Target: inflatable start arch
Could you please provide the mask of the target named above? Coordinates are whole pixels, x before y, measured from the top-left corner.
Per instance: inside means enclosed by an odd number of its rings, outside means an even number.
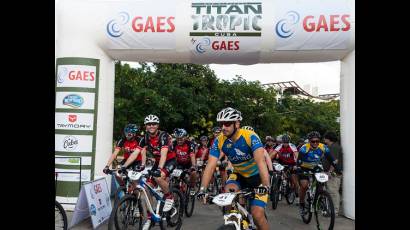
[[[114,101],[114,60],[133,61],[139,62],[188,63],[206,64],[211,63],[236,64],[316,62],[341,60],[341,139],[344,150],[344,173],[343,192],[344,214],[351,218],[355,218],[355,108],[354,98],[355,66],[354,41],[355,17],[353,0],[289,0],[285,1],[273,0],[60,0],[56,7],[56,112],[55,139],[56,171],[81,171],[81,177],[77,174],[60,174],[58,178],[57,198],[64,203],[75,203],[78,195],[79,181],[87,181],[104,176],[102,170],[112,151],[112,140]]]

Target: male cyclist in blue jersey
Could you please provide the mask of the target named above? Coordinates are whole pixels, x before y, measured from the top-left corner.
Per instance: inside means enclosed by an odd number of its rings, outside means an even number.
[[[200,190],[197,197],[202,197],[207,195],[207,188],[211,179],[213,172],[216,168],[218,159],[223,152],[226,155],[233,166],[234,170],[230,175],[226,182],[225,191],[236,191],[247,188],[254,188],[258,191],[255,195],[255,197],[251,202],[251,213],[259,230],[268,230],[268,223],[264,211],[268,199],[269,183],[269,176],[264,153],[265,153],[262,142],[256,133],[252,131],[239,128],[242,120],[241,112],[235,109],[229,107],[220,111],[217,116],[217,121],[222,128],[223,135],[219,135],[215,140],[211,148],[208,163],[203,174]]]

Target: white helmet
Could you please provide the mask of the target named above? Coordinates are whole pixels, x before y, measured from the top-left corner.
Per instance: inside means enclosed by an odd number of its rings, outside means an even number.
[[[243,126],[242,129],[254,131],[253,127],[249,126]]]
[[[242,119],[241,112],[237,110],[230,107],[229,107],[221,110],[217,115],[217,122],[230,121],[242,121]]]
[[[158,117],[155,115],[149,114],[151,115],[146,116],[144,120],[144,124],[151,123],[158,123],[160,122]]]

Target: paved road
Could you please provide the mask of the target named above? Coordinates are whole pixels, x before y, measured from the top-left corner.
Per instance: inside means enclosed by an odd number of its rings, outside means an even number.
[[[281,230],[315,230],[315,221],[313,217],[310,224],[304,224],[298,214],[298,206],[294,205],[289,205],[284,201],[280,201],[276,210],[272,210],[270,203],[267,209],[267,213],[270,229]],[[193,216],[189,218],[184,217],[183,224],[181,229],[186,230],[203,230],[216,229],[223,224],[223,218],[220,211],[216,205],[204,205],[197,203],[194,205],[196,205]],[[355,221],[341,217],[337,217],[336,220],[334,230],[355,230]],[[74,230],[85,230],[92,229],[91,221],[89,218],[72,228]],[[108,229],[107,224],[99,226],[98,230],[104,230]],[[67,213],[69,224],[72,216],[72,211]],[[152,229],[159,229],[159,227],[157,226]]]

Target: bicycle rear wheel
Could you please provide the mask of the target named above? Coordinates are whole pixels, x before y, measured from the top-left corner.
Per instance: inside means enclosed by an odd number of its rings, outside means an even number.
[[[67,218],[65,211],[61,205],[58,201],[55,201],[55,228],[56,230],[58,229],[67,230],[68,227]]]

